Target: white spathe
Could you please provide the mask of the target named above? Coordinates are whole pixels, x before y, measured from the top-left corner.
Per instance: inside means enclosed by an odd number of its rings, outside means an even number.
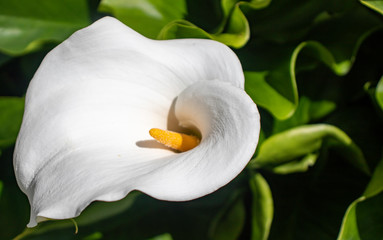
[[[234,53],[225,45],[210,40],[190,39],[159,41],[147,39],[113,18],[105,17],[90,26],[75,33],[46,56],[31,82],[27,92],[24,118],[15,148],[14,167],[19,186],[28,197],[31,205],[30,228],[44,219],[66,219],[78,216],[85,207],[94,201],[114,201],[122,199],[133,190],[138,190],[158,199],[174,201],[191,200],[211,193],[229,182],[241,172],[252,156],[257,145],[260,127],[257,107],[244,90],[244,78],[240,62]],[[151,128],[176,129],[178,124],[188,128],[197,128],[202,136],[202,141],[195,149],[182,153],[176,153],[154,143],[148,132]]]

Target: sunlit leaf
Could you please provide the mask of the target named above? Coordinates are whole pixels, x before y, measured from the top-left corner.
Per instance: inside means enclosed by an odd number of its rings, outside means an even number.
[[[99,11],[110,13],[124,23],[135,30],[150,38],[156,38],[160,31],[165,25],[174,20],[183,18],[187,11],[186,8],[186,2],[183,0],[166,0],[162,1],[152,0],[136,0],[132,1],[116,0],[102,0],[99,6]]]
[[[324,140],[332,140],[335,145],[351,164],[367,174],[369,173],[369,168],[364,158],[363,154],[360,150],[346,134],[341,130],[333,126],[324,124],[317,124],[313,125],[306,125],[290,129],[274,135],[265,140],[259,148],[257,156],[250,163],[250,167],[273,167],[303,158],[310,154],[316,153],[322,146]]]
[[[245,79],[246,77],[245,86],[246,92],[251,96],[254,102],[268,110],[277,118],[283,119],[291,115],[294,111],[296,107],[297,102],[293,96],[293,99],[289,99],[281,94],[279,91],[272,86],[270,84],[267,80],[269,73],[267,72],[245,72]],[[297,96],[297,90],[291,92]],[[294,88],[294,84],[292,84],[292,90]]]
[[[89,24],[87,5],[87,0],[63,0],[59,1],[43,0],[37,0],[33,1],[25,0],[12,1],[4,0],[0,0],[0,51],[13,55],[20,55],[40,48],[42,44],[50,41],[59,42],[65,39],[75,31]]]
[[[260,174],[256,173],[250,180],[250,186],[252,193],[252,235],[251,240],[264,240],[268,239],[269,234],[274,212],[272,195],[268,184],[264,178]]]
[[[361,3],[374,10],[378,12],[383,15],[383,1],[381,0],[360,0]]]

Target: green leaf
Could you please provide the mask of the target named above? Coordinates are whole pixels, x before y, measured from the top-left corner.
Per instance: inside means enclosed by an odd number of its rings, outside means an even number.
[[[252,235],[251,240],[264,240],[268,239],[269,234],[271,225],[273,218],[273,214],[274,210],[273,205],[273,200],[272,196],[271,191],[268,184],[265,179],[261,175],[257,173],[250,180],[250,186],[252,193]]]
[[[343,64],[338,65],[335,61],[333,56],[327,49],[317,42],[303,42],[293,49],[287,47],[283,49],[279,46],[275,46],[267,44],[259,46],[264,49],[258,49],[253,50],[262,56],[268,54],[272,56],[279,55],[279,58],[272,57],[270,62],[268,62],[269,56],[264,59],[263,68],[269,69],[268,71],[260,72],[245,72],[245,89],[256,103],[269,111],[278,119],[282,120],[291,117],[298,105],[298,92],[296,78],[296,67],[298,56],[302,53],[309,53],[318,60],[323,62],[330,67],[337,73],[344,73]],[[264,50],[268,48],[273,48],[270,52],[266,53]],[[275,59],[280,59],[276,63]]]
[[[275,1],[271,3],[269,7],[253,13],[252,31],[257,37],[250,41],[247,48],[238,52],[246,71],[246,79],[245,86],[246,90],[256,103],[267,110],[276,118],[282,120],[291,117],[298,105],[297,74],[302,71],[306,71],[316,68],[319,64],[323,64],[331,69],[336,75],[343,76],[349,72],[355,60],[356,54],[361,44],[370,34],[383,26],[381,20],[376,16],[372,14],[359,4],[348,3],[348,5],[339,8],[323,1],[303,1],[296,0],[292,2]],[[310,39],[302,42],[301,39]],[[338,15],[331,12],[339,12]]]
[[[119,201],[113,202],[94,202],[84,210],[80,216],[74,219],[75,223],[80,227],[89,225],[105,219],[109,218],[122,212],[131,207],[134,202],[141,193],[133,192],[123,199]],[[21,239],[27,236],[38,235],[51,231],[56,230],[72,227],[76,228],[75,227],[73,221],[69,220],[50,220],[50,221],[39,223],[37,227],[31,228],[27,228],[21,233],[17,237]]]
[[[87,0],[63,0],[59,1],[43,0],[37,0],[33,1],[25,0],[12,1],[4,0],[0,0],[0,51],[12,55],[18,55],[39,49],[45,42],[54,41],[59,42],[65,39],[75,31],[89,24],[87,5]]]
[[[354,240],[377,239],[383,239],[383,231],[381,227],[383,224],[383,205],[381,204],[383,200],[383,161],[382,159],[376,168],[372,177],[363,195],[352,203],[347,210],[343,220],[340,232],[337,240],[356,239]]]
[[[5,148],[13,144],[16,140],[17,136],[22,120],[23,113],[24,109],[24,98],[10,97],[0,97],[0,149]]]
[[[383,1],[381,0],[360,0],[361,3],[374,10],[378,12],[383,15]]]
[[[335,103],[326,100],[312,101],[308,98],[304,96],[302,96],[299,101],[297,108],[293,115],[289,118],[285,120],[278,120],[274,121],[273,133],[277,133],[291,128],[310,123],[310,122],[315,121],[325,116],[334,111],[336,107]]]
[[[341,224],[342,218],[350,203],[359,196],[366,186],[368,181],[368,177],[353,167],[344,163],[334,151],[325,151],[321,156],[316,165],[307,172],[284,175],[280,175],[264,172],[273,194],[274,206],[274,217],[270,233],[269,240],[305,240],[309,238],[311,240],[335,240],[338,234]]]
[[[378,104],[383,111],[383,75],[382,77],[378,83],[377,87],[376,88],[375,94]]]
[[[9,169],[13,171],[11,160],[11,158],[6,158],[10,155],[7,155],[12,151],[4,151],[4,155],[0,159],[1,166],[0,181],[1,186],[0,195],[0,239],[11,239],[22,230],[25,226],[25,222],[29,214],[29,210],[28,201],[25,196],[20,190],[14,178],[13,174],[9,173]],[[7,172],[3,171],[8,168]],[[13,177],[13,179],[9,178]]]
[[[3,54],[0,52],[0,66],[7,62],[7,61],[11,59],[11,57],[7,55]]]
[[[282,120],[291,117],[298,105],[298,93],[296,76],[298,56],[302,54],[309,56],[317,61],[326,65],[338,75],[345,75],[351,67],[355,55],[360,43],[355,46],[355,54],[348,56],[350,60],[345,60],[341,62],[337,62],[334,55],[325,47],[321,43],[313,41],[308,41],[300,44],[291,51],[288,47],[282,50],[279,46],[275,46],[275,48],[268,53],[264,52],[266,48],[273,48],[267,44],[259,46],[264,50],[258,49],[253,50],[261,56],[266,54],[272,55],[280,54],[278,62],[274,62],[276,58],[272,57],[273,61],[267,62],[270,57],[265,57],[261,69],[268,69],[267,71],[257,72],[253,72],[249,71],[245,72],[245,89],[255,102],[266,109],[278,119]],[[363,35],[359,41],[361,42],[366,36]]]
[[[3,188],[3,183],[4,182],[0,181],[0,199],[1,199]]]
[[[167,233],[163,234],[162,234],[158,236],[148,239],[146,240],[173,240],[173,239],[171,235]]]
[[[365,198],[360,198],[351,204],[349,208],[347,209],[345,217],[342,224],[341,231],[338,237],[338,240],[349,239],[355,240],[357,239],[361,239],[357,236],[359,235],[358,230],[356,219],[356,207],[357,203],[363,201],[364,199]]]
[[[82,240],[97,240],[102,239],[103,235],[102,237],[102,233],[98,232],[96,232],[83,238]]]
[[[267,81],[267,77],[269,76],[269,72],[245,72],[245,90],[257,105],[263,107],[272,113],[276,118],[283,119],[289,117],[293,113],[295,109],[297,104],[295,99],[295,95],[297,97],[297,93],[296,89],[291,91],[294,96],[292,99],[284,96]],[[294,89],[295,83],[290,86]],[[281,80],[285,80],[282,77]]]
[[[127,25],[140,33],[150,38],[156,38],[162,28],[171,21],[178,19],[182,19],[186,13],[186,4],[184,0],[165,0],[161,1],[153,0],[133,0],[129,1],[119,0],[102,0],[99,6],[99,11],[110,13]]]
[[[301,159],[288,162],[284,164],[280,165],[277,166],[272,169],[274,173],[281,174],[287,174],[299,172],[304,172],[306,171],[315,164],[319,154],[313,153],[309,153]]]
[[[322,146],[323,140],[333,140],[333,147],[337,147],[341,153],[345,155],[346,159],[350,161],[350,163],[362,171],[368,174],[369,172],[369,168],[364,158],[363,154],[360,150],[346,134],[341,130],[333,126],[325,124],[317,124],[313,125],[306,125],[290,129],[274,135],[265,140],[259,148],[258,154],[255,159],[250,161],[249,165],[256,168],[263,167],[271,168],[283,164],[303,158],[310,154],[316,153]]]
[[[372,177],[363,195],[363,196],[367,197],[371,197],[383,192],[383,161],[382,159],[376,168]]]
[[[222,211],[220,211],[215,219],[212,224],[209,231],[209,239],[216,240],[234,240],[238,239],[238,238],[241,233],[244,226],[245,221],[246,209],[245,211],[244,201],[241,195],[237,193],[232,195],[232,199],[228,201],[228,204],[224,207]]]
[[[309,46],[314,48],[314,51],[320,51],[320,54],[308,52],[315,58],[328,66],[338,75],[343,76],[349,72],[355,60],[358,51],[363,41],[372,33],[382,28],[383,26],[381,19],[359,5],[352,6],[346,11],[342,13],[338,16],[334,15],[327,19],[322,21],[318,21],[314,27],[309,30],[308,38],[312,39],[320,44],[316,46]]]
[[[252,9],[257,9],[266,7],[270,2],[270,0],[254,0],[249,2],[232,0],[222,0],[221,5],[223,12],[223,19],[217,29],[214,33],[210,33],[188,21],[184,20],[177,20],[170,23],[162,29],[158,37],[160,39],[192,38],[206,38],[218,41],[235,48],[241,48],[247,43],[250,37],[250,30],[248,21],[241,8]]]

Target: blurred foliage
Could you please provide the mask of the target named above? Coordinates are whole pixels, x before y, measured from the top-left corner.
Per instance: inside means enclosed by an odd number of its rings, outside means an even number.
[[[248,1],[228,0],[87,0],[64,0],[60,1],[40,0],[0,0],[0,239],[70,239],[127,239],[170,240],[207,239],[211,240],[250,239],[254,240],[275,239],[340,239],[383,239],[383,203],[383,64],[381,60],[383,55],[383,1],[325,0],[294,0],[289,2],[280,0],[252,0]],[[258,149],[246,170],[228,185],[208,196],[192,201],[180,203],[159,201],[137,192],[129,194],[125,199],[114,203],[95,202],[74,220],[46,221],[31,229],[25,229],[29,216],[29,205],[26,197],[17,186],[12,165],[13,147],[22,118],[24,97],[29,82],[44,56],[54,47],[75,31],[108,14],[115,16],[127,25],[150,38],[165,39],[198,37],[214,39],[234,48],[242,63],[246,77],[245,89],[259,107],[262,127]],[[74,221],[80,229],[76,235]]]
[[[75,31],[89,24],[87,4],[85,0],[64,0],[55,2],[48,0],[40,0],[32,1],[26,0],[8,1],[2,0],[0,3],[0,29],[1,33],[0,44],[0,50],[8,54],[17,55],[24,54],[37,49],[45,42],[50,41],[62,41]]]

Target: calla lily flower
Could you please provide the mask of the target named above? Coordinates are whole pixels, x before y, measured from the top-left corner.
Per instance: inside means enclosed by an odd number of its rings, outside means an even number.
[[[112,17],[104,17],[90,26],[75,33],[46,56],[30,83],[27,91],[24,117],[15,147],[14,166],[16,177],[21,190],[27,195],[31,206],[29,228],[46,219],[65,219],[77,217],[92,201],[118,201],[132,191],[137,190],[161,200],[176,201],[187,201],[209,194],[228,183],[242,171],[254,153],[258,140],[260,125],[257,107],[244,90],[244,77],[240,62],[235,54],[223,44],[210,40],[197,39],[159,40],[147,39]],[[172,150],[162,144],[172,146],[178,143],[166,134],[187,133],[196,142],[186,149]],[[174,131],[179,133],[163,132],[157,129]],[[153,139],[150,134],[154,136],[160,143]]]

